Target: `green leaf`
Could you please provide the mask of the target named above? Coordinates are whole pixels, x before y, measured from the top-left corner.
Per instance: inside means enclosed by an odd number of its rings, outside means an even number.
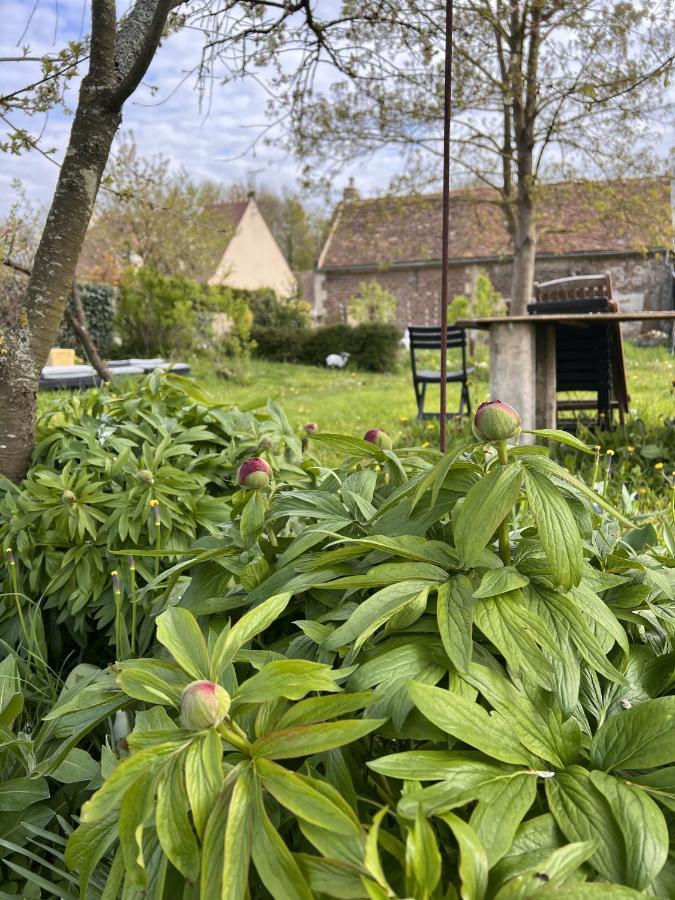
[[[345,623],[333,631],[324,642],[325,649],[336,650],[342,646],[352,644],[358,648],[396,613],[402,609],[412,600],[423,594],[428,594],[431,585],[426,581],[405,581],[398,584],[392,584],[373,594],[360,604]]]
[[[254,786],[251,768],[246,768],[237,779],[232,792],[225,833],[225,844],[221,900],[244,900],[248,893],[247,889],[253,834]]]
[[[270,626],[281,614],[285,609],[291,597],[291,593],[281,593],[269,598],[243,615],[229,631],[224,629],[219,636],[213,649],[210,673],[212,680],[218,681],[224,670],[233,660],[238,650],[258,634]]]
[[[284,729],[297,725],[306,725],[329,720],[365,707],[372,701],[375,695],[371,690],[353,693],[346,693],[334,696],[316,697],[306,699],[296,703],[281,716],[276,724],[277,728]]]
[[[488,861],[486,852],[473,828],[458,816],[449,811],[439,816],[448,826],[452,831],[459,848],[460,854],[459,872],[461,885],[460,895],[462,900],[484,900],[487,889],[488,875]]]
[[[508,778],[503,778],[493,783],[488,783],[480,790],[479,801],[471,815],[469,823],[486,852],[490,868],[508,852],[518,827],[535,800],[537,789],[537,776],[534,771],[514,773]]]
[[[145,868],[143,832],[145,823],[150,819],[154,812],[156,787],[154,778],[146,779],[139,778],[126,792],[121,803],[118,820],[118,831],[125,868],[129,882],[139,888],[147,887],[147,873]]]
[[[200,890],[200,900],[220,900],[222,893],[222,886],[225,851],[225,837],[229,807],[233,788],[242,771],[241,767],[236,767],[228,773],[225,784],[212,809],[207,822],[202,842]]]
[[[285,659],[268,663],[256,674],[242,683],[233,695],[233,709],[250,704],[263,702],[281,697],[292,700],[298,700],[313,691],[337,692],[341,688],[336,684],[333,671],[329,666],[307,660]]]
[[[581,452],[593,455],[595,450],[573,435],[560,429],[538,429],[534,430],[523,430],[522,434],[532,434],[542,438],[559,442],[572,447]]]
[[[526,469],[526,491],[529,503],[555,583],[566,589],[578,584],[582,577],[584,560],[582,542],[577,524],[568,504],[557,487],[545,476],[534,470]]]
[[[260,738],[252,745],[251,753],[254,758],[287,759],[311,755],[336,748],[360,739],[383,724],[385,720],[379,719],[365,719],[361,720],[342,720],[335,722],[293,727],[276,731]]]
[[[345,453],[350,455],[365,456],[371,456],[379,459],[383,456],[382,451],[375,445],[360,438],[341,434],[327,433],[318,433],[312,435],[312,441],[320,441],[340,453]]]
[[[49,789],[45,778],[39,777],[18,777],[0,783],[0,811],[7,812],[23,810],[36,803],[49,797]]]
[[[464,575],[460,575],[439,586],[437,594],[437,616],[439,633],[445,650],[452,664],[458,672],[466,672],[471,661],[473,649],[473,638],[472,634],[474,603],[471,581]]]
[[[205,828],[212,809],[222,790],[224,778],[222,766],[223,749],[221,740],[216,730],[211,727],[189,746],[186,757],[185,780],[187,794],[198,837],[203,838]]]
[[[167,743],[154,745],[139,751],[121,761],[100,789],[81,808],[81,818],[84,823],[93,822],[106,817],[122,800],[124,794],[139,777],[149,778],[174,755],[187,746],[186,742],[177,740]]]
[[[182,693],[190,679],[182,668],[169,660],[147,659],[137,659],[119,662],[117,666],[122,670],[117,674],[117,681],[128,696],[152,704],[179,706]]]
[[[551,891],[560,886],[571,876],[575,875],[580,867],[595,851],[595,842],[588,841],[568,844],[555,850],[544,859],[510,880],[495,894],[495,900],[522,900]]]
[[[196,882],[200,867],[200,856],[196,838],[188,819],[188,801],[183,778],[182,760],[179,756],[171,761],[158,782],[155,824],[160,845],[173,866],[189,881]]]
[[[633,788],[613,776],[595,771],[590,773],[574,765],[546,782],[547,796],[551,810],[559,827],[570,841],[597,841],[597,849],[589,860],[601,876],[612,882],[617,882],[643,890],[656,878],[664,864],[668,853],[668,831],[663,815],[654,802],[640,788]]]
[[[315,787],[312,778],[289,771],[269,760],[257,759],[256,769],[266,790],[283,806],[289,810],[296,816],[319,827],[341,834],[358,836],[361,831],[354,816],[349,815]]]
[[[416,886],[415,897],[419,900],[428,900],[440,880],[442,861],[434,831],[425,817],[422,810],[419,806],[413,827],[408,833],[406,844],[406,868],[409,878],[412,874]]]
[[[209,659],[205,639],[194,616],[187,610],[177,607],[171,607],[157,617],[157,641],[167,648],[177,662],[195,679],[209,679]]]
[[[114,818],[109,817],[91,824],[80,825],[69,838],[64,855],[64,859],[68,868],[79,871],[80,891],[80,900],[88,900],[90,893],[87,888],[98,864],[104,855],[112,845],[117,835]]]
[[[540,710],[527,697],[525,693],[516,689],[512,683],[497,672],[485,666],[473,664],[465,677],[467,682],[480,691],[487,700],[509,725],[519,742],[535,755],[560,767],[571,761],[579,750],[580,736],[573,722],[574,734],[577,739],[570,747],[563,731],[563,724],[552,711]]]
[[[259,876],[264,885],[275,900],[314,900],[313,894],[292,855],[266,813],[261,793],[258,789],[255,796],[252,849],[253,860]]]
[[[240,531],[241,537],[245,544],[251,545],[261,533],[264,526],[266,507],[265,501],[261,492],[256,490],[252,494],[245,506],[242,512],[240,522]]]
[[[472,594],[475,599],[489,598],[494,596],[506,594],[511,591],[524,587],[529,583],[529,578],[519,572],[512,565],[500,568],[490,570],[483,575],[480,585]]]
[[[591,743],[591,760],[595,768],[604,770],[621,769],[645,769],[665,765],[675,761],[675,696],[669,696],[643,702],[629,709],[620,711],[605,721],[595,734]]]
[[[83,782],[87,782],[99,775],[100,768],[97,762],[84,750],[77,748],[73,748],[69,752],[65,759],[54,771],[50,773],[50,777],[59,782],[66,784]]]
[[[470,489],[465,498],[455,522],[455,542],[462,564],[467,567],[474,566],[499,525],[510,512],[518,499],[522,477],[522,470],[519,463],[514,463],[495,468]]]
[[[495,716],[490,716],[486,710],[477,703],[468,700],[458,694],[432,686],[411,682],[408,686],[408,690],[417,708],[433,723],[444,731],[493,758],[509,763],[529,765],[531,758],[527,751],[514,737],[508,726]]]

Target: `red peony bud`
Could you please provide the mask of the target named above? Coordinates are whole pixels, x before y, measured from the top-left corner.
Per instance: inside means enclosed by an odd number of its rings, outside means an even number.
[[[273,447],[273,442],[271,436],[265,435],[260,438],[259,444],[259,448],[262,450],[269,450]]]
[[[268,487],[272,473],[272,469],[266,461],[258,457],[253,457],[244,461],[240,467],[237,474],[237,481],[240,486],[250,489],[263,489]]]
[[[364,440],[373,444],[383,449],[392,449],[393,443],[389,435],[383,431],[377,428],[369,429],[364,436]]]
[[[493,400],[481,404],[476,411],[473,426],[474,435],[480,440],[491,441],[502,441],[514,437],[521,432],[521,422],[519,414],[511,406],[500,400]]]
[[[185,728],[194,731],[201,731],[220,724],[226,716],[230,707],[230,695],[223,687],[211,681],[203,680],[191,682],[184,690],[181,697],[181,721]]]
[[[305,424],[304,429],[305,433],[309,435],[318,432],[318,426],[316,422],[309,422]]]
[[[77,496],[73,491],[69,490],[64,490],[61,495],[62,501],[69,504],[74,504],[77,500]]]

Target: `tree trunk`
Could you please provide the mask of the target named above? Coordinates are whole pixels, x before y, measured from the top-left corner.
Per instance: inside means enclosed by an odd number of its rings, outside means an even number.
[[[47,220],[35,258],[24,304],[17,323],[0,334],[0,472],[15,482],[23,477],[29,465],[34,443],[36,397],[39,376],[56,336],[74,276],[77,263],[113,138],[121,121],[120,109],[110,108],[94,94],[88,78],[84,78],[68,146]]]
[[[534,220],[534,207],[531,200],[519,200],[517,219],[514,237],[514,251],[512,277],[510,315],[527,315],[527,305],[532,302],[535,268],[536,244],[536,232]]]

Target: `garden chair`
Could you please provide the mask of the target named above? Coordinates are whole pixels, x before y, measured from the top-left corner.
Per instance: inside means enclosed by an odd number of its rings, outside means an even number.
[[[441,349],[441,327],[409,325],[408,330],[411,360],[413,383],[418,410],[417,419],[439,418],[440,414],[425,412],[424,407],[427,384],[441,384],[440,370],[417,369],[417,352]],[[447,349],[461,351],[461,368],[455,371],[448,371],[446,375],[446,383],[461,383],[459,410],[455,413],[449,411],[448,416],[463,417],[465,406],[467,415],[471,414],[471,407],[468,383],[468,376],[475,370],[466,366],[466,330],[458,327],[448,327],[447,332]]]
[[[611,428],[613,410],[618,411],[620,422],[624,425],[624,415],[628,408],[628,398],[620,324],[611,322],[599,322],[590,324],[558,324],[555,329],[556,347],[556,392],[595,392],[596,398],[562,398],[557,401],[557,414],[563,412],[597,411],[596,424],[603,428]],[[608,272],[600,275],[573,277],[535,284],[535,303],[528,305],[529,314],[557,314],[618,312],[618,305],[612,296],[611,278]],[[557,415],[559,427],[574,428],[576,424]]]

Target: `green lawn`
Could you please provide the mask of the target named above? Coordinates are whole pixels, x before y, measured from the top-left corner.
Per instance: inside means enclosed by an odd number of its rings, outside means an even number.
[[[415,424],[416,410],[409,366],[406,361],[395,374],[373,374],[350,370],[330,370],[308,366],[252,360],[248,366],[248,374],[242,383],[216,377],[209,361],[203,358],[194,362],[194,375],[215,399],[234,404],[248,402],[255,397],[275,399],[283,406],[291,421],[299,426],[313,419],[324,431],[338,431],[360,435],[373,426],[382,428],[395,439],[434,440],[438,428],[432,423]],[[648,426],[661,424],[663,417],[674,415],[673,382],[675,375],[675,358],[664,348],[642,348],[626,343],[625,348],[632,413],[643,419]],[[487,348],[483,345],[478,348],[476,368],[471,381],[471,395],[473,406],[488,398]],[[459,390],[457,386],[450,385],[448,392],[448,409],[457,409]],[[427,409],[438,408],[438,392],[429,391]]]

